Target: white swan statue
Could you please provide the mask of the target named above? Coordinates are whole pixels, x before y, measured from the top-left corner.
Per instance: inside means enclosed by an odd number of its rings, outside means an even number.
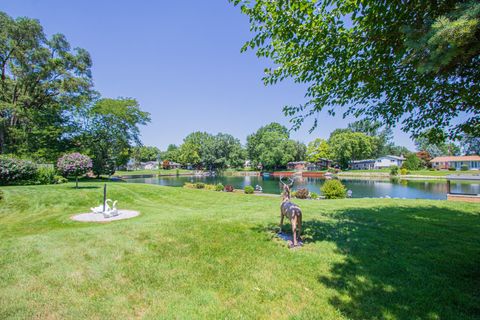
[[[113,216],[118,216],[119,214],[117,207],[117,205],[118,201],[114,201],[111,209],[109,206],[107,210],[107,205],[105,212],[103,212],[104,217],[106,218],[115,217]],[[109,199],[106,201],[110,200],[110,202],[113,201]]]
[[[111,210],[108,204],[108,202],[112,202],[112,200],[111,199],[107,199],[104,204],[99,205],[98,207],[90,208],[91,209],[93,213],[97,213],[100,214],[104,212],[104,206],[105,205],[105,211],[107,211]]]

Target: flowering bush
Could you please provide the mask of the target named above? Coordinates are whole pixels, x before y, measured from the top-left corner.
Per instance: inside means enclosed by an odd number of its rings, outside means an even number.
[[[57,169],[62,175],[67,176],[74,176],[76,179],[76,186],[78,189],[78,176],[82,175],[89,171],[92,167],[92,160],[88,156],[77,153],[70,153],[72,154],[67,154],[58,159],[57,164]]]
[[[227,185],[224,187],[224,191],[227,192],[232,192],[234,191],[234,187],[231,185]]]
[[[8,157],[0,156],[0,184],[9,185],[7,184],[28,183],[28,182],[32,183],[36,176],[37,172],[37,168],[35,164],[29,161],[13,158]]]

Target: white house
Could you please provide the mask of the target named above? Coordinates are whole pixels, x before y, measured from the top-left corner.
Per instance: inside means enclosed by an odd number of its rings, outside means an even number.
[[[392,166],[396,166],[401,167],[403,163],[406,159],[402,156],[398,156],[389,155],[378,158],[375,160],[374,169],[379,169],[388,168]]]

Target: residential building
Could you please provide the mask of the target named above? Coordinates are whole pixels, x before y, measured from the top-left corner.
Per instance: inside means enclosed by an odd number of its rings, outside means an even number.
[[[394,166],[396,166],[401,167],[403,163],[406,159],[402,156],[398,156],[388,155],[386,156],[380,157],[375,160],[374,169],[379,169],[388,168]]]
[[[454,168],[459,171],[463,165],[467,166],[469,170],[480,170],[480,155],[470,155],[468,156],[442,156],[433,158],[430,162],[433,168],[438,169],[445,169]]]
[[[308,162],[304,161],[298,161],[296,162],[289,162],[287,165],[287,169],[290,170],[297,170],[299,171],[306,170],[308,165]]]
[[[330,160],[325,158],[321,158],[316,162],[308,165],[307,168],[310,171],[316,171],[328,169],[332,164],[332,160]]]
[[[364,159],[366,160],[361,160],[351,161],[349,167],[354,170],[367,170],[374,169],[374,168],[376,161],[375,159]]]

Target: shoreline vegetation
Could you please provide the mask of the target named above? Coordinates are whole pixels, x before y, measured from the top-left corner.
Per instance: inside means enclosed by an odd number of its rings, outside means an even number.
[[[401,174],[393,176],[390,174],[390,170],[386,169],[384,170],[357,170],[341,171],[332,175],[342,178],[386,178],[411,179],[427,179],[446,180],[447,175],[461,174],[462,175],[479,175],[480,171],[468,170],[470,171],[438,171],[424,170],[412,171],[405,175],[401,175]],[[117,171],[112,177],[137,176],[165,176],[188,175],[194,175],[196,172],[201,173],[206,172],[199,170],[171,169],[167,170],[162,169],[158,170],[145,170]],[[304,172],[288,171],[283,170],[281,171],[268,172],[272,175],[275,176],[285,175],[286,176],[298,174],[307,177],[323,177],[327,171],[302,171]],[[247,170],[230,170],[220,171],[220,175],[231,176],[256,176],[261,175],[261,171]]]

